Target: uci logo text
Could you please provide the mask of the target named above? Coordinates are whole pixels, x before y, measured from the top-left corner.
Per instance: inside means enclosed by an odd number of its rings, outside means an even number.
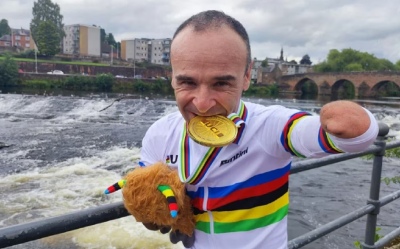
[[[174,164],[177,162],[178,156],[179,155],[174,155],[170,154],[172,155],[167,155],[166,159],[166,163],[169,164],[171,163]]]
[[[218,128],[217,128],[214,126],[208,121],[202,121],[201,123],[211,130],[216,136],[221,137],[225,135],[219,131]]]

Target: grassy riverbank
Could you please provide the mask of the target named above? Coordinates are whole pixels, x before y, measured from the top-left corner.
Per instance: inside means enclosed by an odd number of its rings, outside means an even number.
[[[151,80],[131,79],[125,79],[116,78],[110,74],[100,74],[95,76],[69,75],[47,75],[37,76],[35,75],[23,77],[19,77],[18,81],[15,81],[10,84],[0,86],[7,87],[11,87],[15,89],[21,88],[25,89],[40,90],[50,92],[54,90],[93,91],[103,91],[117,93],[129,93],[152,94],[173,94],[173,90],[169,81],[160,79]],[[277,85],[262,86],[258,85],[251,85],[249,89],[243,93],[243,96],[248,97],[276,97],[280,93]]]

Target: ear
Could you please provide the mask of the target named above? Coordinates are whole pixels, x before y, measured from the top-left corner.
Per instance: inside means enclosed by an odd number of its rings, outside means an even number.
[[[168,205],[172,218],[176,218],[176,217],[178,213],[178,206],[174,193],[170,187],[171,186],[165,185],[160,185],[156,188],[166,197]]]
[[[247,89],[250,87],[251,77],[251,70],[253,66],[253,60],[252,60],[248,67],[246,72],[245,73],[244,78],[243,91],[249,90]]]

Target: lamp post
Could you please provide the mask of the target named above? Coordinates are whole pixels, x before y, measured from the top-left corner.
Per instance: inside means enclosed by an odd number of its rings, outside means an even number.
[[[136,48],[136,39],[135,37],[134,44],[134,50],[133,63],[134,73],[134,77],[136,77],[135,66],[135,62]]]
[[[113,65],[113,45],[111,45],[111,61],[110,65]]]
[[[38,73],[37,66],[37,48],[36,43],[34,43],[35,51],[35,73],[37,74]]]

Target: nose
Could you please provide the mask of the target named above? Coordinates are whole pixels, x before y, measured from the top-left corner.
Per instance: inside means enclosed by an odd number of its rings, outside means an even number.
[[[196,107],[199,112],[199,114],[206,114],[212,107],[216,105],[216,101],[212,92],[207,86],[203,86],[199,87],[195,94],[193,101],[194,106]]]

